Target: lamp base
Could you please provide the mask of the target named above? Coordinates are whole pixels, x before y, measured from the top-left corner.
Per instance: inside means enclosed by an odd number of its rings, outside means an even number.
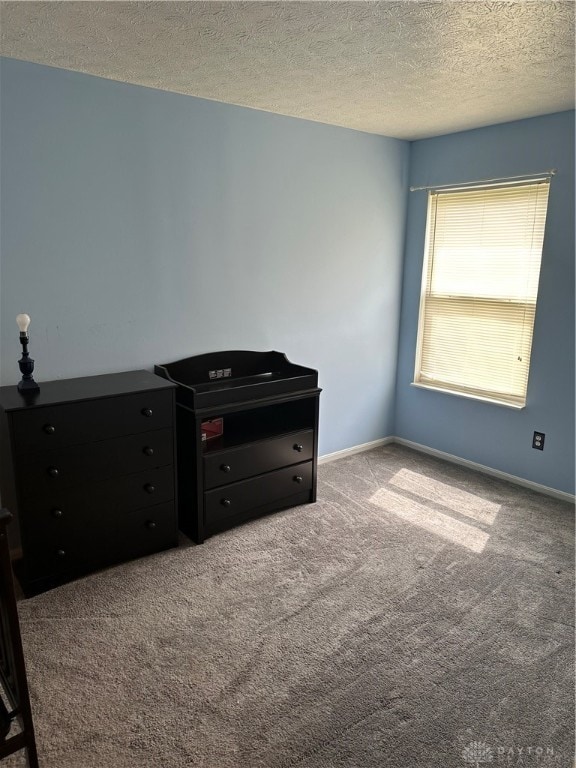
[[[26,332],[20,332],[20,342],[22,345],[22,357],[18,362],[22,378],[17,387],[20,392],[24,394],[39,391],[40,387],[33,379],[34,361],[29,355],[28,350],[28,337]]]
[[[21,392],[26,392],[39,391],[40,387],[33,379],[27,380],[22,379],[17,385],[17,389]]]

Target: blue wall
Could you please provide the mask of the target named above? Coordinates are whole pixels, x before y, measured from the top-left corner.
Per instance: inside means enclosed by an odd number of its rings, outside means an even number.
[[[281,350],[293,361],[319,369],[322,388],[320,454],[325,454],[392,434],[409,143],[2,58],[0,67],[1,129],[1,382],[8,385],[20,378],[16,362],[20,354],[15,316],[20,312],[31,314],[31,349],[38,381],[140,368],[204,352],[225,349]]]
[[[279,349],[293,361],[318,368],[322,388],[320,454],[325,454],[393,434],[563,491],[574,492],[574,112],[562,113],[412,143],[119,83],[8,59],[0,59],[0,176],[0,381],[12,385],[19,377],[16,361],[21,354],[14,317],[24,310],[32,316],[31,345],[39,381],[144,367],[204,352],[228,348]],[[426,193],[410,193],[406,219],[409,155],[411,159],[411,185],[449,183],[559,168],[552,182],[527,407],[519,411],[410,387],[413,372],[426,212]],[[530,448],[534,429],[547,433],[544,453]],[[406,227],[403,285],[401,289],[405,221]]]
[[[427,196],[425,192],[410,193],[407,221],[401,325],[398,361],[395,432],[397,436],[566,492],[574,493],[574,347],[574,112],[566,112],[415,142],[411,147],[411,184],[415,186],[456,182],[537,172],[557,167],[559,173],[552,179],[540,281],[526,408],[521,411],[412,387],[426,218]],[[530,448],[534,429],[546,433],[545,451],[541,452]]]

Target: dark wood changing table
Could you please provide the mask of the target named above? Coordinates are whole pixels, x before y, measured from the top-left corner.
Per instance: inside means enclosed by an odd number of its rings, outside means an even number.
[[[178,385],[176,393],[179,519],[180,529],[199,544],[207,537],[251,518],[296,505],[315,502],[316,494],[319,394],[317,371],[292,363],[280,352],[227,351],[200,355],[172,363],[155,366],[155,372]],[[223,420],[222,436],[202,441],[202,422],[219,418]]]

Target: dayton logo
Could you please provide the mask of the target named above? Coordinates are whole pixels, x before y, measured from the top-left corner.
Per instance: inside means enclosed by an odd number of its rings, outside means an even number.
[[[472,742],[463,750],[462,754],[463,760],[468,763],[472,764],[479,768],[480,764],[489,763],[493,761],[493,753],[491,747],[483,742]]]

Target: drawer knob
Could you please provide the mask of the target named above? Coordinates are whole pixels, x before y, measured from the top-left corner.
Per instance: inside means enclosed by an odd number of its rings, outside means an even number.
[[[301,476],[294,476],[293,478],[294,482],[298,483],[302,483],[303,481],[303,477]]]
[[[54,426],[50,424],[47,424],[43,426],[43,430],[46,434],[50,435],[54,434],[56,430]]]
[[[154,450],[153,448],[149,446],[145,446],[143,449],[143,453],[148,456],[152,456],[154,452]]]
[[[144,485],[144,489],[147,493],[152,494],[154,493],[156,489],[154,485],[149,483]]]
[[[156,522],[152,520],[148,520],[146,523],[146,527],[151,530],[155,529],[157,526]]]
[[[47,470],[49,476],[53,478],[58,478],[60,474],[59,470],[55,467],[49,467]]]
[[[222,506],[226,507],[230,507],[231,505],[231,500],[226,498],[223,498],[221,501]]]
[[[66,556],[66,554],[65,550],[61,549],[59,549],[56,551],[56,555],[60,558],[62,558]]]
[[[223,472],[227,473],[231,471],[231,469],[230,465],[226,464],[222,464],[220,467],[220,468]]]
[[[61,509],[57,508],[56,508],[52,510],[51,513],[54,518],[59,518],[63,517],[63,512]]]
[[[293,449],[298,452],[302,452],[303,450],[303,445],[299,444],[294,444]]]
[[[153,413],[152,409],[148,408],[144,408],[141,412],[143,416],[147,417],[151,417],[153,414]]]

